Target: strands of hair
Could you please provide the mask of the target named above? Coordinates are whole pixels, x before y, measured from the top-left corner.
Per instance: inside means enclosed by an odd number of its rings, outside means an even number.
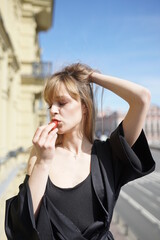
[[[101,99],[101,107],[102,119],[101,117],[102,121],[102,126],[101,124],[102,130],[102,135],[104,132],[104,121],[103,108],[103,99],[104,93],[104,89],[102,86]]]

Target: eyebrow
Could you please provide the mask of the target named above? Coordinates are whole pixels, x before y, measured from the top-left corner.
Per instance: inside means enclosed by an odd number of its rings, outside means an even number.
[[[56,99],[69,99],[67,100],[71,99],[66,95],[58,95],[57,94]]]

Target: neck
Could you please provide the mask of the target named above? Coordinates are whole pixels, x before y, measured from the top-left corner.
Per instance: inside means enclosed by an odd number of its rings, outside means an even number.
[[[77,155],[83,152],[88,153],[90,150],[92,145],[86,137],[85,135],[81,134],[82,135],[75,133],[71,133],[73,134],[67,134],[63,135],[62,143],[62,147]]]

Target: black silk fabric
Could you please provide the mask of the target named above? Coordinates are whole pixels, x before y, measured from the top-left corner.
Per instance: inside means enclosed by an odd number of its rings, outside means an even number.
[[[33,212],[32,200],[30,190],[28,184],[28,180],[29,176],[27,176],[19,188],[19,194],[6,201],[5,231],[9,240],[115,240],[109,230],[113,212],[121,187],[128,182],[146,175],[155,170],[155,163],[153,159],[143,130],[135,143],[131,148],[126,141],[124,136],[122,122],[106,141],[95,140],[92,148],[91,161],[91,178],[94,190],[98,201],[99,201],[102,211],[102,221],[97,221],[92,224],[82,233],[74,223],[57,209],[47,196],[46,192],[44,194],[36,221]]]

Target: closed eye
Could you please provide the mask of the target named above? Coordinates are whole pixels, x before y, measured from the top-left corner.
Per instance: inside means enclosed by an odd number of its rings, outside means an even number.
[[[68,103],[66,102],[59,102],[59,106],[63,106]]]
[[[58,102],[59,107],[60,106],[63,106],[67,104],[67,102]],[[50,105],[49,104],[48,109],[51,109],[52,105]]]

